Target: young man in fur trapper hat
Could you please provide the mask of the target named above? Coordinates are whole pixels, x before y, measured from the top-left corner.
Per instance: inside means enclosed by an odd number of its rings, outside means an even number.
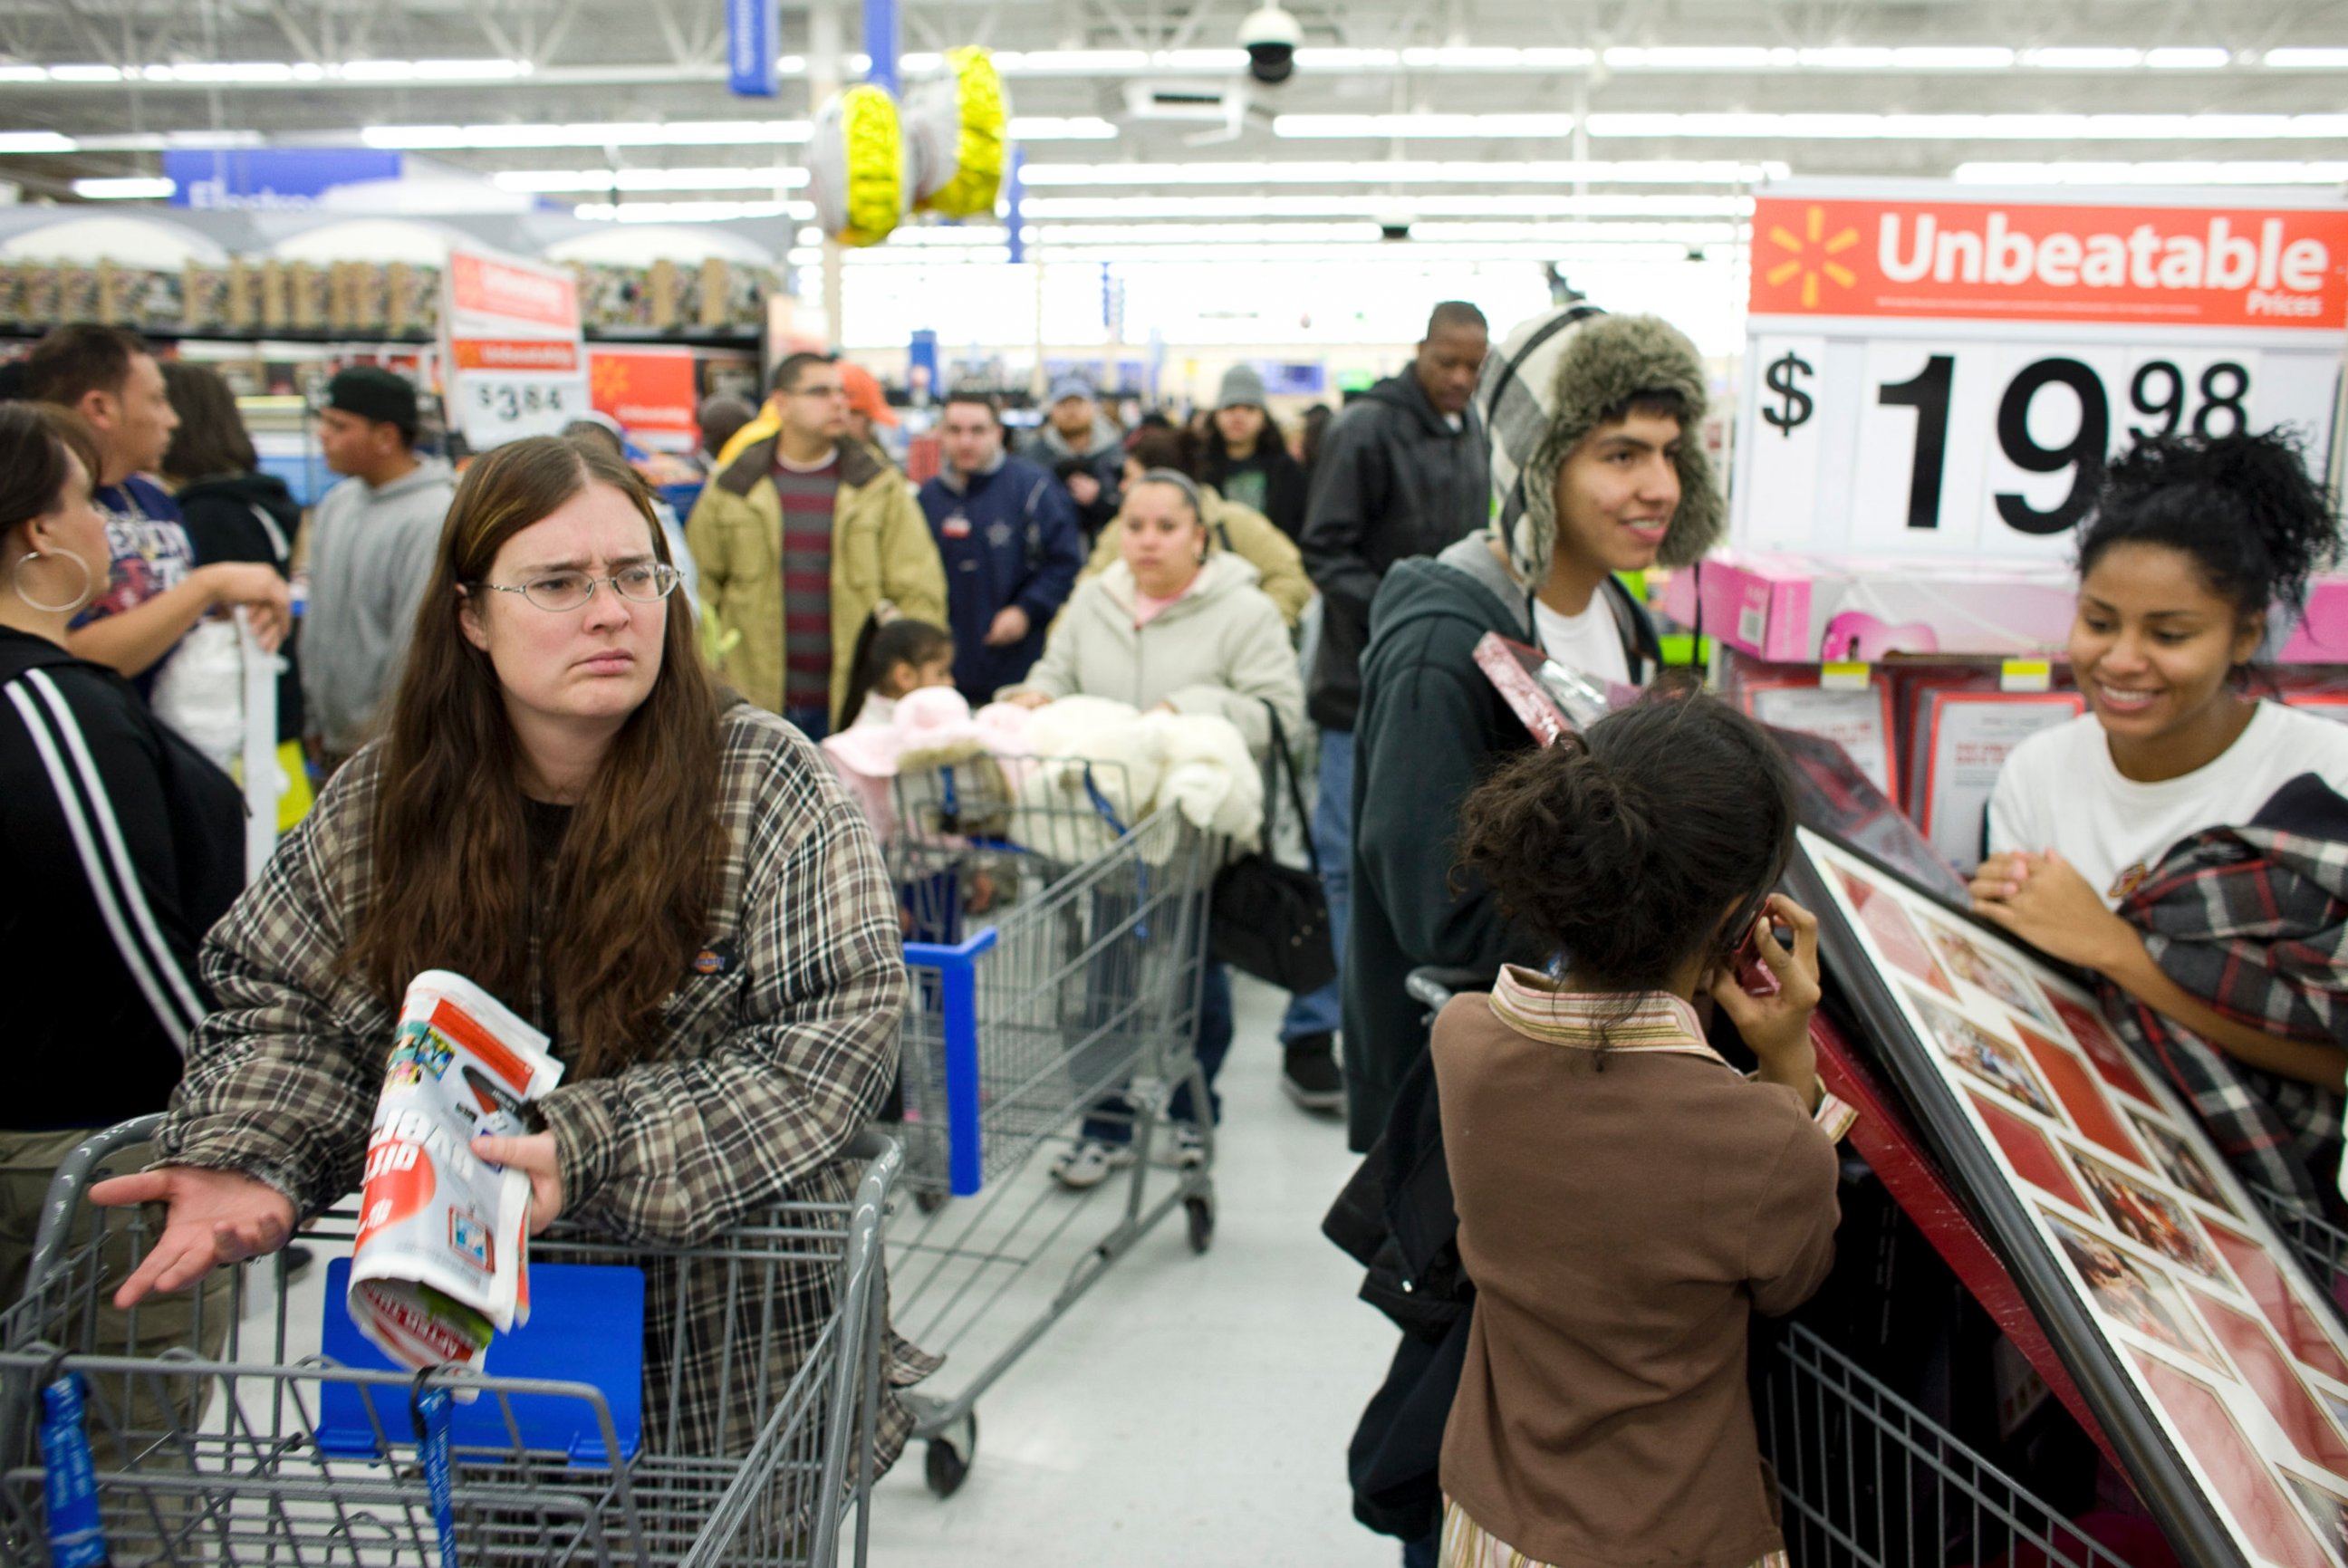
[[[1471,878],[1454,888],[1453,823],[1463,798],[1498,754],[1530,746],[1532,738],[1472,660],[1472,648],[1487,631],[1542,646],[1553,659],[1600,679],[1643,686],[1657,673],[1660,655],[1648,616],[1615,574],[1694,562],[1720,535],[1725,506],[1697,434],[1707,401],[1704,365],[1690,341],[1658,317],[1611,315],[1583,304],[1550,312],[1519,325],[1486,361],[1476,397],[1490,436],[1493,525],[1432,557],[1398,563],[1375,599],[1355,737],[1354,913],[1344,972],[1344,1039],[1350,1143],[1365,1151],[1384,1129],[1395,1089],[1426,1045],[1422,1009],[1403,989],[1409,970],[1430,965],[1494,974],[1503,961],[1539,961],[1507,928],[1487,888]]]

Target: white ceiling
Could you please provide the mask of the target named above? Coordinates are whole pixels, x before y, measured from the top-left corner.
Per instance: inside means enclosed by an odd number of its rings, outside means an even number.
[[[1246,85],[1235,33],[1252,0],[1189,5],[1130,0],[908,0],[901,20],[909,67],[971,41],[1001,51],[1033,174],[1028,218],[1054,237],[1083,226],[1362,224],[1390,219],[1663,226],[1691,235],[1734,223],[1736,190],[1756,174],[2037,179],[2091,163],[2084,178],[2194,183],[2240,179],[2338,184],[2348,164],[2348,5],[2292,0],[2050,5],[2007,0],[1672,0],[1637,5],[1517,0],[1295,0],[1306,41],[1293,80],[1275,88]],[[37,197],[67,194],[75,178],[154,174],[164,141],[423,145],[438,161],[623,215],[693,217],[700,201],[796,202],[813,19],[803,6],[784,13],[785,81],[775,100],[727,95],[721,0],[0,0],[0,144],[53,149],[0,156],[0,175]],[[1176,119],[1150,101],[1167,92],[1216,101]],[[843,5],[833,24],[858,48],[860,10]],[[508,79],[418,80],[454,68]]]

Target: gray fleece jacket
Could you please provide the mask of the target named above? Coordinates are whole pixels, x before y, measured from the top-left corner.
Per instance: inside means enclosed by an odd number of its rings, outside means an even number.
[[[453,496],[455,474],[445,459],[424,458],[409,474],[378,488],[355,478],[337,484],[320,502],[310,527],[309,594],[301,629],[301,670],[308,720],[328,751],[347,754],[373,738],[377,707],[394,687],[411,637],[418,605],[429,581],[444,520]]]

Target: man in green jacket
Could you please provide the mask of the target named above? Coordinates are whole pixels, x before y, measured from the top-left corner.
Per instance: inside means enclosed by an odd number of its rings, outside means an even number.
[[[722,676],[749,700],[784,716],[812,738],[821,738],[839,720],[860,634],[869,620],[906,616],[946,625],[945,574],[923,516],[906,480],[848,436],[848,397],[839,366],[827,355],[799,352],[785,358],[776,371],[769,407],[777,411],[778,429],[742,449],[705,487],[686,524],[687,542],[699,568],[703,595],[733,641],[719,665]]]

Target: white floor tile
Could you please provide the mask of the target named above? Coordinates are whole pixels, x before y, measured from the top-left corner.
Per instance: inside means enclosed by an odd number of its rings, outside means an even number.
[[[981,1400],[978,1459],[959,1494],[941,1501],[926,1491],[917,1446],[878,1489],[870,1562],[877,1568],[973,1568],[1096,1563],[1140,1568],[1255,1563],[1391,1568],[1399,1548],[1353,1522],[1344,1470],[1345,1444],[1395,1345],[1392,1326],[1354,1297],[1361,1271],[1318,1233],[1319,1222],[1354,1166],[1338,1120],[1305,1116],[1278,1088],[1280,993],[1235,975],[1237,1040],[1220,1079],[1226,1109],[1218,1146],[1216,1240],[1204,1257],[1189,1253],[1179,1211],[1135,1248]],[[1049,1295],[1025,1283],[1001,1305],[1011,1320]],[[936,1380],[948,1392],[962,1387],[970,1357],[959,1352]],[[1097,1197],[1084,1222],[1097,1234],[1110,1220]]]

